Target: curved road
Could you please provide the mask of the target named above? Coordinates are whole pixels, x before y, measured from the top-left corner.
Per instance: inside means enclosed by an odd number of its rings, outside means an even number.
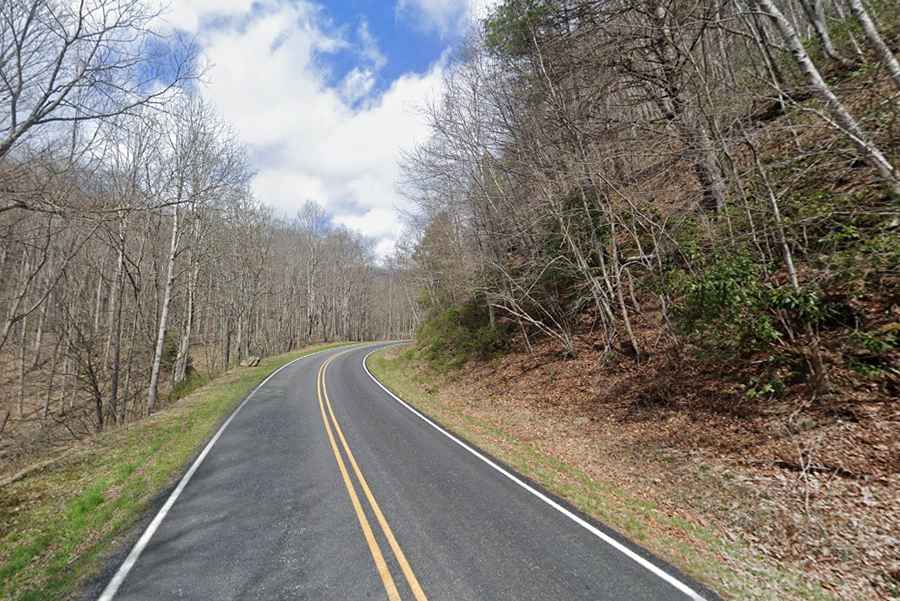
[[[191,468],[125,561],[112,565],[100,599],[122,601],[184,599],[234,600],[265,599],[465,601],[470,600],[566,600],[668,601],[717,598],[649,554],[585,519],[438,428],[380,387],[363,368],[364,357],[381,344],[322,352],[294,362],[268,379],[239,409]]]

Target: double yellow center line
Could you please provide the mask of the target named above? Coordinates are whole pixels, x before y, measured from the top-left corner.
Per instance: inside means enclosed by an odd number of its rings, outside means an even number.
[[[326,360],[319,370],[317,380],[317,395],[326,432],[340,472],[361,528],[379,575],[384,585],[389,601],[401,601],[400,595],[369,521],[365,513],[333,433],[336,432],[358,482],[409,586],[416,601],[427,601],[427,598],[393,533],[356,461],[336,418],[325,385],[325,375],[328,367],[334,359],[344,353],[339,353]]]

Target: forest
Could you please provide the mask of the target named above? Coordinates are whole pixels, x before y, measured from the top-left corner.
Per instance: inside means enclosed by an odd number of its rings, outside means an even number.
[[[577,336],[587,330],[604,351],[640,363],[656,349],[641,337],[633,322],[652,315],[663,323],[661,334],[734,356],[774,347],[793,357],[796,373],[815,394],[826,391],[840,366],[852,364],[866,374],[896,375],[891,367],[896,303],[897,234],[900,179],[896,165],[900,71],[893,49],[898,15],[893,4],[814,0],[795,2],[550,2],[522,0],[503,3],[469,44],[446,82],[446,95],[429,109],[432,139],[405,158],[404,189],[417,206],[409,221],[420,238],[407,257],[437,329],[447,305],[462,314],[460,350],[487,351],[514,338],[526,346],[536,337],[550,337],[567,356],[578,354]]]
[[[404,365],[426,364],[438,374],[439,408],[452,406],[468,420],[482,418],[560,460],[581,462],[590,475],[667,503],[672,499],[752,541],[760,556],[794,564],[806,578],[847,599],[892,597],[898,589],[896,532],[900,378],[900,16],[897,2],[874,0],[504,0],[470,37],[446,78],[444,95],[428,108],[431,139],[404,157],[402,189],[415,207],[407,219],[415,241],[403,255],[404,277],[418,292],[424,318]],[[775,584],[770,598],[795,598]],[[746,484],[742,490],[728,487],[726,477]],[[635,455],[642,458],[644,468],[628,468]],[[700,479],[699,468],[718,476]]]
[[[13,0],[0,8],[0,337],[0,456],[10,461],[29,452],[144,417],[215,374],[251,358],[294,350],[312,341],[366,340],[409,335],[412,329],[408,300],[395,285],[393,272],[375,259],[372,241],[332,223],[324,208],[309,202],[291,218],[276,213],[250,192],[253,172],[245,146],[198,92],[203,76],[203,60],[192,42],[153,30],[159,13],[146,3],[100,0],[84,3]]]
[[[643,502],[660,496],[663,509],[690,526],[658,524],[652,540],[637,542],[735,598],[843,599],[894,598],[900,590],[900,406],[900,9],[896,0],[500,0],[446,60],[440,94],[424,108],[429,138],[400,157],[406,233],[391,256],[376,256],[374,241],[334,223],[326,207],[298,198],[296,215],[283,215],[254,195],[252,151],[203,96],[204,58],[190,37],[157,32],[158,9],[139,1],[4,0],[0,5],[0,459],[11,465],[147,419],[226,370],[320,342],[416,339],[402,355],[404,373],[427,374],[460,393],[462,409],[516,422],[518,436],[561,461],[583,461],[589,478],[614,477]],[[709,570],[654,545],[660,539],[700,538],[690,519],[699,515],[747,546],[733,557],[713,545]],[[785,564],[800,584],[791,589],[756,567]],[[631,537],[633,523],[615,523],[635,504],[599,517]],[[753,598],[731,581],[744,570],[757,587]]]

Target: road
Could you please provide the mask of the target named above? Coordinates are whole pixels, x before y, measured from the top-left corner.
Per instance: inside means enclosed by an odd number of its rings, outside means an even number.
[[[120,601],[184,599],[235,600],[265,599],[465,601],[470,600],[567,600],[670,601],[716,597],[636,546],[584,518],[521,478],[437,427],[380,387],[367,373],[362,361],[378,344],[326,351],[297,361],[270,377],[239,409],[193,465],[130,553],[110,565],[100,599]]]

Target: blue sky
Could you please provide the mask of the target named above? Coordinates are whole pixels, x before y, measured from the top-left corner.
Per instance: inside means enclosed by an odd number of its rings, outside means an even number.
[[[444,51],[449,40],[434,30],[422,27],[418,15],[387,9],[379,3],[362,0],[346,0],[342,2],[331,2],[323,5],[325,12],[338,23],[358,25],[362,21],[367,23],[369,31],[379,43],[382,51],[388,60],[380,74],[379,89],[383,90],[386,83],[390,82],[406,73],[425,73]],[[339,59],[337,66],[342,75],[353,66],[352,55],[344,54]]]
[[[257,173],[253,193],[277,211],[290,217],[309,199],[322,204],[336,222],[376,239],[378,254],[389,254],[402,231],[398,211],[406,202],[396,191],[398,157],[428,136],[420,108],[440,95],[449,52],[493,0],[344,0],[324,2],[309,0],[174,0],[164,17],[165,26],[196,37],[208,67],[201,90],[247,144]]]

